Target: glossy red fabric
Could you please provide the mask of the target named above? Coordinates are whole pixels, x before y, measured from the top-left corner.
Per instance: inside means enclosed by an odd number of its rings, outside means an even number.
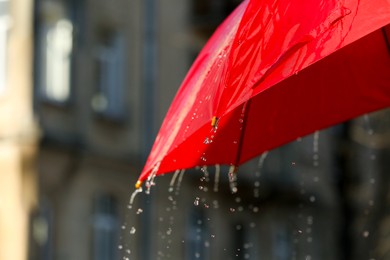
[[[239,165],[263,152],[315,131],[371,111],[390,106],[390,62],[389,45],[390,1],[386,0],[268,0],[243,2],[215,32],[199,55],[182,84],[167,114],[139,180],[144,181],[151,173],[160,174],[196,166],[220,164]],[[211,123],[213,116],[219,119],[214,128]]]

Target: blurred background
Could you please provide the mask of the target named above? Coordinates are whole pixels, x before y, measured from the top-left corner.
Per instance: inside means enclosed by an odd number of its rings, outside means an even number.
[[[173,184],[170,175],[158,177],[150,195],[139,194],[130,208],[129,199],[160,125],[175,93],[195,57],[216,27],[241,1],[232,0],[0,0],[0,260],[34,260],[189,259],[332,259],[390,259],[390,110],[382,110],[316,133],[264,154],[239,169],[238,193],[230,194],[226,168],[222,167],[219,183],[214,180],[218,167],[189,170]]]

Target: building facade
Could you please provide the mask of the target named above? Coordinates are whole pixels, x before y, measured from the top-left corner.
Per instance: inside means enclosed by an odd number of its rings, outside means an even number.
[[[316,133],[263,155],[239,169],[238,194],[230,192],[226,167],[208,167],[156,178],[157,183],[148,194],[138,194],[133,204],[129,205],[134,185],[172,98],[195,57],[215,28],[240,1],[210,0],[113,0],[36,0],[34,7],[34,109],[42,133],[38,149],[37,164],[39,191],[39,203],[31,217],[30,259],[95,259],[99,260],[120,259],[308,259],[386,259],[387,250],[386,233],[386,211],[379,211],[378,198],[384,199],[387,182],[382,182],[389,163],[384,159],[388,152],[388,116],[384,112]],[[381,145],[373,147],[372,140]],[[220,178],[215,177],[219,168]]]

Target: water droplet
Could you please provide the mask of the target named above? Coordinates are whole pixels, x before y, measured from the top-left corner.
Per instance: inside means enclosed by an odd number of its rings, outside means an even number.
[[[313,223],[313,217],[311,216],[310,215],[307,219],[307,221],[308,225],[312,225]]]
[[[259,209],[258,207],[253,207],[253,212],[256,213],[260,210]]]
[[[172,230],[173,229],[169,228],[168,229],[166,232],[167,235],[171,235],[172,234]]]
[[[123,225],[121,227],[122,230],[126,229],[126,227],[127,226]]]
[[[126,253],[129,254],[131,254],[131,250],[130,249],[126,249]]]
[[[311,201],[309,202],[315,202],[316,200],[315,196],[310,196],[309,200]]]
[[[369,231],[364,231],[363,233],[363,237],[367,238],[369,235]]]
[[[197,196],[194,202],[194,205],[197,206],[199,205],[199,202],[200,198],[198,197]]]
[[[233,208],[228,209],[231,211],[229,212],[235,212],[235,209]]]
[[[215,235],[213,234],[210,235],[212,236],[210,237],[215,238]]]
[[[121,246],[120,244],[118,247],[119,250],[122,250],[123,248],[122,244]]]
[[[134,227],[133,226],[130,230],[130,234],[135,234],[136,232],[136,228]]]
[[[136,189],[132,194],[129,200],[128,209],[131,209],[132,207],[132,205],[137,194],[143,191],[141,186],[140,188]]]
[[[139,208],[136,213],[136,214],[140,214],[144,211],[140,208]]]
[[[237,188],[237,177],[236,168],[235,166],[231,166],[229,170],[228,176],[229,178],[230,187],[232,194],[237,193],[238,189]]]
[[[294,166],[297,164],[294,162],[292,162],[291,165]]]

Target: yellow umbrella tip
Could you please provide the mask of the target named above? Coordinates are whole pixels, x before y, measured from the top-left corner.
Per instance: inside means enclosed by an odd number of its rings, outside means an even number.
[[[141,187],[142,183],[142,181],[138,180],[135,185],[135,188],[138,189]]]

